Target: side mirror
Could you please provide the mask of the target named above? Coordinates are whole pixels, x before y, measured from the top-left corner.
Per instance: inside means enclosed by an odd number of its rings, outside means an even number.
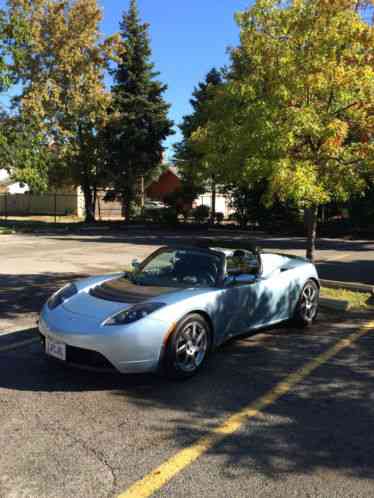
[[[138,259],[134,259],[131,264],[132,268],[136,271],[139,270],[140,266],[140,263]]]
[[[256,283],[257,278],[255,275],[249,274],[243,274],[242,275],[238,275],[235,279],[237,284],[244,285],[253,284],[255,281]]]
[[[256,282],[258,278],[254,275],[250,274],[242,274],[240,275],[230,275],[226,277],[224,282],[225,286],[246,285],[252,284]]]

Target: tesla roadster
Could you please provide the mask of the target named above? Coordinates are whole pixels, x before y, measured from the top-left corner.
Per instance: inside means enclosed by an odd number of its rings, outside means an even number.
[[[249,331],[292,319],[301,326],[309,326],[317,316],[319,300],[319,280],[315,266],[306,259],[261,251],[257,248],[241,249],[182,247],[164,247],[159,249],[141,263],[133,261],[133,271],[78,280],[64,287],[50,297],[41,312],[39,326],[46,354],[66,363],[98,368],[113,368],[123,373],[162,371],[171,377],[182,378],[192,376],[203,366],[210,351],[228,339]]]

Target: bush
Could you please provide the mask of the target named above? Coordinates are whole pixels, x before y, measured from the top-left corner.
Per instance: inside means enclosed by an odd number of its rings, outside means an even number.
[[[224,220],[224,214],[222,212],[218,212],[215,214],[215,218],[218,224],[222,223]]]
[[[205,221],[209,218],[210,212],[210,210],[208,206],[201,205],[192,210],[192,215],[196,222],[201,223]]]
[[[176,210],[178,215],[181,215],[186,223],[191,213],[191,206],[196,197],[196,194],[189,192],[185,187],[176,191],[169,193],[164,199],[165,204]]]
[[[163,217],[161,218],[162,222],[168,225],[176,225],[178,222],[178,214],[176,209],[172,207],[168,208],[161,211],[161,215]]]
[[[154,223],[161,223],[163,220],[163,213],[164,209],[148,209],[144,210],[144,218],[147,220],[149,220]]]

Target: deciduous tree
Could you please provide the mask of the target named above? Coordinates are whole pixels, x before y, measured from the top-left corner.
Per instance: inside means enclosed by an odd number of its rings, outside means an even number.
[[[274,196],[292,201],[305,209],[308,241],[307,256],[314,259],[317,206],[335,200],[346,201],[352,194],[365,188],[365,178],[374,165],[374,27],[363,20],[360,14],[363,3],[356,0],[294,0],[287,2],[272,0],[257,0],[254,6],[237,16],[241,34],[240,46],[232,51],[231,79],[217,96],[214,105],[215,118],[196,134],[195,139],[208,155],[223,157],[224,172],[235,181],[252,183],[264,179],[269,180],[268,201]]]
[[[0,117],[0,166],[8,172],[13,181],[25,183],[30,187],[31,191],[38,192],[43,192],[47,190],[48,186],[50,169],[53,164],[53,153],[45,139],[45,137],[33,123],[25,121],[19,116],[13,116],[3,113]]]
[[[115,37],[103,41],[99,30],[102,14],[96,0],[36,0],[32,2],[25,0],[8,0],[8,12],[11,19],[21,19],[28,27],[28,37],[20,44],[15,43],[14,68],[22,85],[22,92],[17,101],[21,115],[37,124],[39,133],[43,135],[54,152],[55,160],[65,167],[63,180],[59,175],[59,181],[66,180],[81,186],[85,197],[86,219],[90,221],[94,219],[96,189],[102,184],[106,169],[100,137],[101,131],[106,124],[108,116],[107,110],[110,103],[110,93],[105,89],[104,76],[108,61],[115,51]]]

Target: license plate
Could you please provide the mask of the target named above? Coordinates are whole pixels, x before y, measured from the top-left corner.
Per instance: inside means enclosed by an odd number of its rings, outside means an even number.
[[[67,345],[53,341],[49,340],[51,339],[46,338],[45,344],[45,348],[46,354],[47,354],[60,360],[65,361],[66,361],[66,346]]]

